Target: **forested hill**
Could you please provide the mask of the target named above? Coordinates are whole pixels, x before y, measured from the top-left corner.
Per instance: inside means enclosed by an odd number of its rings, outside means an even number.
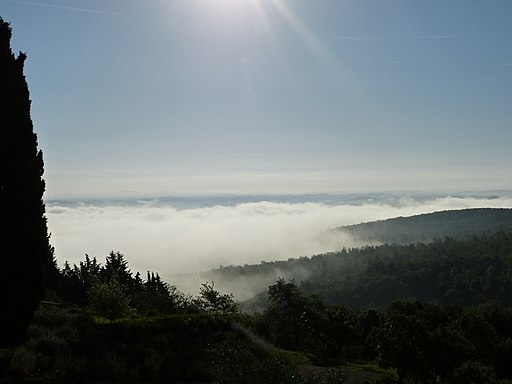
[[[408,217],[401,217],[372,222],[340,227],[335,229],[352,237],[358,243],[366,243],[370,244],[381,243],[399,244],[426,243],[446,237],[458,238],[467,238],[475,234],[490,232],[498,230],[512,230],[512,209],[479,208],[477,209],[470,209],[442,211]]]
[[[371,246],[322,256],[322,262],[330,267],[311,275],[309,279],[303,282],[303,287],[307,292],[319,295],[330,303],[343,304],[353,308],[368,307],[384,307],[396,300],[419,300],[432,303],[467,305],[479,304],[489,301],[496,301],[512,306],[512,232],[499,231],[494,233],[458,240],[447,238],[426,244],[392,245]]]
[[[376,281],[379,274],[378,260],[383,261],[382,268],[387,267],[407,276],[408,281],[414,281],[418,269],[422,269],[425,274],[431,273],[431,279],[438,279],[435,263],[442,263],[446,266],[446,260],[435,258],[449,251],[452,256],[450,260],[456,263],[460,260],[456,257],[473,235],[479,235],[477,242],[488,243],[496,231],[512,232],[512,209],[469,209],[461,211],[448,211],[410,217],[393,219],[347,227],[341,227],[340,231],[348,229],[361,234],[363,228],[373,228],[372,243],[385,243],[394,245],[364,247],[360,249],[338,250],[327,254],[289,259],[284,261],[264,262],[256,265],[230,266],[204,272],[194,276],[188,275],[172,278],[171,281],[186,289],[188,282],[213,281],[218,289],[228,293],[233,293],[238,300],[246,300],[264,291],[280,277],[287,279],[294,279],[299,283],[309,281],[308,292],[320,294],[331,302],[337,302],[336,296],[346,303],[351,291],[358,283],[371,284],[367,287],[370,293],[372,289],[370,285],[376,283],[376,286],[382,288],[383,280]],[[394,297],[387,291],[386,296],[377,300],[370,296],[353,301],[352,306],[364,306],[371,303],[381,305]],[[403,244],[393,239],[415,239],[409,243],[432,242],[433,238],[442,239],[449,236],[455,244],[440,240],[425,248]],[[392,273],[385,278],[401,282],[392,289],[400,293],[403,278]],[[402,298],[418,297],[418,294],[403,290]],[[477,273],[484,273],[487,264],[483,258]],[[434,297],[440,293],[428,293],[430,301],[444,301]],[[484,257],[486,252],[482,251],[474,257]],[[352,285],[340,284],[350,278]],[[430,278],[422,275],[422,284]],[[373,277],[368,279],[367,271],[371,272]],[[504,244],[508,242],[510,237],[505,237]],[[496,264],[496,268],[501,268],[502,264]],[[443,270],[448,274],[456,272]],[[397,255],[396,259],[388,255]],[[422,264],[422,257],[427,264]],[[429,272],[425,272],[430,268],[434,268]],[[380,241],[376,240],[378,233]]]

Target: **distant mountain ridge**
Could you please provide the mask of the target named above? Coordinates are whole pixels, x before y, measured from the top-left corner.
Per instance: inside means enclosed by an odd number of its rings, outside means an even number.
[[[425,243],[446,237],[463,238],[477,234],[499,230],[512,230],[512,209],[504,208],[473,208],[471,209],[441,211],[407,217],[400,217],[377,221],[346,226],[336,228],[335,231],[339,231],[351,236],[358,242],[371,244],[380,243],[394,243],[398,244]]]

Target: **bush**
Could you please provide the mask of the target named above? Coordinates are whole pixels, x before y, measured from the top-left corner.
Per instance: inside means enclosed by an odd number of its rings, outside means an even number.
[[[89,293],[89,302],[91,307],[97,314],[106,318],[112,322],[116,319],[126,316],[129,310],[129,299],[122,285],[115,279],[108,282],[96,281],[92,284]]]

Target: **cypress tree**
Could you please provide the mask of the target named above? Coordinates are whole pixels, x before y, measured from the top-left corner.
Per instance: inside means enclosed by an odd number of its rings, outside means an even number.
[[[50,244],[45,213],[45,206],[42,199],[45,187],[43,178],[43,154],[38,148],[37,137],[34,132],[30,112],[31,104],[28,87],[23,71],[26,54],[20,53],[16,58],[10,47],[11,31],[10,25],[0,17],[0,264],[1,268],[0,289],[3,326],[0,329],[0,348],[14,345],[22,338],[45,291],[45,275],[50,274],[54,277],[57,269]]]

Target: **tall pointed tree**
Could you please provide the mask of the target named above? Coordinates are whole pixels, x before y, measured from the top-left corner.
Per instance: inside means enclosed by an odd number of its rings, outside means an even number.
[[[31,103],[27,83],[23,72],[26,55],[21,52],[16,58],[10,47],[11,31],[10,25],[0,18],[0,263],[2,274],[0,281],[0,291],[3,325],[0,329],[0,347],[12,345],[22,337],[40,300],[44,296],[46,272],[54,273],[56,268],[52,249],[50,245],[45,215],[45,207],[42,198],[46,186],[43,179],[43,154],[38,148],[37,137],[34,132],[30,114]]]

